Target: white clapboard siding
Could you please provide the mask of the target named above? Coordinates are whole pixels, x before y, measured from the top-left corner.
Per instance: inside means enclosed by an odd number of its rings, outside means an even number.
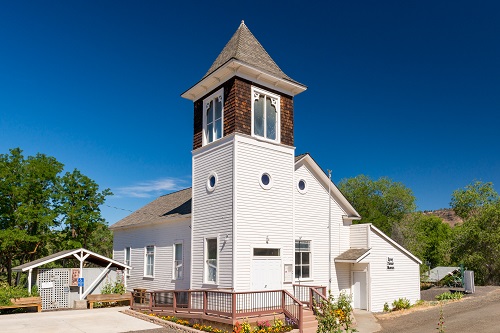
[[[371,246],[371,253],[360,263],[365,263],[369,262],[369,273],[371,294],[370,301],[370,311],[377,312],[383,311],[383,307],[386,302],[391,305],[393,301],[403,297],[409,299],[412,304],[420,299],[420,288],[419,263],[398,246],[389,241],[387,236],[383,235],[379,230],[370,227],[369,242]],[[393,258],[394,262],[394,269],[387,269],[387,257]]]
[[[134,288],[159,289],[188,289],[190,284],[189,274],[190,270],[190,261],[191,257],[190,250],[191,246],[190,223],[190,219],[182,219],[184,220],[170,221],[161,224],[151,225],[140,227],[114,230],[113,257],[116,261],[124,262],[124,254],[126,246],[131,248],[131,265],[133,268],[130,272],[130,276],[127,282],[127,288],[130,290]],[[173,245],[179,241],[183,243],[183,262],[184,268],[183,272],[184,276],[182,280],[172,280],[173,268]],[[154,277],[144,277],[144,271],[145,249],[149,245],[155,245]]]
[[[351,264],[347,263],[335,263],[335,267],[337,279],[335,288],[332,287],[332,292],[334,295],[338,292],[344,292],[348,296],[351,292],[351,284],[352,286],[351,277]]]
[[[351,247],[352,248],[369,248],[370,246],[368,242],[368,238],[370,230],[370,225],[368,224],[358,224],[354,225],[351,225],[350,229],[351,229],[350,235]]]
[[[328,286],[329,275],[328,271],[329,267],[329,231],[328,227],[329,223],[329,200],[331,204],[331,255],[332,279],[331,290],[334,295],[338,294],[340,289],[350,288],[350,279],[349,274],[345,272],[345,267],[334,263],[334,258],[349,248],[349,224],[344,225],[342,216],[346,215],[337,202],[328,194],[328,190],[324,183],[320,182],[317,175],[310,171],[306,164],[300,164],[296,166],[294,187],[295,205],[295,239],[310,240],[312,249],[312,274],[311,278],[300,282],[306,284]],[[306,180],[307,190],[305,193],[300,193],[297,189],[297,185],[300,179]],[[335,270],[339,267],[344,268],[343,275]]]
[[[196,150],[193,154],[193,204],[192,209],[193,227],[192,231],[193,253],[191,288],[232,288],[232,231],[233,209],[233,142],[232,137],[228,137],[215,144],[207,149]],[[219,242],[218,265],[218,281],[216,285],[204,283],[204,265],[204,257],[205,241],[206,237],[217,237]],[[211,172],[215,172],[217,176],[217,183],[212,193],[207,190],[207,181]]]
[[[235,262],[237,275],[235,279],[235,289],[239,291],[250,290],[251,286],[252,248],[257,247],[267,247],[280,248],[282,264],[293,264],[294,257],[293,228],[293,191],[294,152],[292,148],[262,142],[238,135],[235,156],[235,209],[236,213],[235,220],[237,237],[236,241]],[[264,190],[258,182],[264,172],[269,173],[272,179],[272,187]],[[282,287],[291,290],[292,284],[282,284]]]

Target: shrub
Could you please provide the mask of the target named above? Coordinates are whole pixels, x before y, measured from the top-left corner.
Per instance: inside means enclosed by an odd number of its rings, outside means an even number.
[[[435,296],[436,299],[440,301],[447,300],[460,300],[463,296],[464,295],[460,292],[450,293],[452,292],[446,292],[439,295]]]
[[[350,332],[354,332],[351,326],[352,326],[351,313],[352,315],[351,297],[342,292],[336,301],[330,292],[327,300],[322,300],[319,305],[314,304],[314,308],[318,322],[318,326],[317,333],[331,333]]]
[[[27,288],[23,288],[19,286],[15,287],[11,287],[7,285],[2,285],[0,288],[0,305],[10,305],[12,304],[10,300],[10,299],[15,298],[20,298],[24,297],[37,296],[35,295],[30,295],[30,294]]]
[[[411,306],[410,300],[409,300],[406,298],[398,298],[400,299],[396,300],[392,303],[393,309],[393,311],[396,311],[405,309],[409,309]]]
[[[390,312],[391,310],[389,307],[388,303],[386,302],[384,303],[383,312]]]
[[[423,300],[418,300],[418,302],[417,300],[413,306],[420,306],[425,304],[425,301]]]
[[[106,282],[102,288],[101,289],[101,294],[124,294],[126,290],[124,285],[122,281],[118,279],[113,283],[108,280]]]

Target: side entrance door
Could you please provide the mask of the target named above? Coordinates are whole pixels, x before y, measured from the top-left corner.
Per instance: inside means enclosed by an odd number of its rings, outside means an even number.
[[[367,310],[367,291],[366,276],[366,272],[353,272],[353,287],[352,285],[354,309],[360,309]]]

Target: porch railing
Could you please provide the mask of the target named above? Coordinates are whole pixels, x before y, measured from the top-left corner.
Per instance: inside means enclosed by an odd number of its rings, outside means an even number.
[[[131,309],[140,311],[163,312],[174,315],[188,317],[198,317],[234,325],[236,321],[255,316],[283,314],[297,324],[300,332],[302,332],[303,316],[303,310],[304,304],[286,290],[236,292],[221,290],[156,290],[152,291],[140,290],[133,290],[131,302]]]
[[[323,295],[326,300],[326,295],[327,287],[323,286],[316,286],[297,284],[293,285],[294,290],[294,294],[297,299],[308,307],[312,308],[313,304],[313,300],[319,303],[319,295]]]
[[[319,289],[311,286],[310,291],[310,298],[309,302],[310,306],[314,311],[316,313],[317,308],[322,308],[322,304],[325,304],[322,302],[327,302],[329,301],[327,297],[326,296],[326,288],[324,289]]]

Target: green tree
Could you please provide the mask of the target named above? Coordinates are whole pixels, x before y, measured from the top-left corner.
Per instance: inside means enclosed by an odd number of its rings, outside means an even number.
[[[388,235],[391,235],[394,223],[401,220],[406,214],[414,211],[416,207],[415,202],[415,198],[411,190],[403,184],[399,182],[395,182],[386,177],[382,177],[377,180],[373,180],[367,176],[362,175],[352,178],[344,179],[339,182],[339,189],[353,205],[362,218],[358,223],[372,223],[378,228]]]
[[[20,148],[10,149],[9,154],[0,154],[0,273],[6,271],[7,282],[12,286],[12,267],[62,249],[74,248],[83,246],[100,253],[110,254],[112,236],[100,214],[99,205],[103,204],[106,196],[112,195],[108,188],[100,192],[97,184],[77,170],[60,176],[64,166],[54,158],[40,153],[33,156],[24,157]]]
[[[426,215],[421,212],[415,212],[406,215],[403,219],[394,225],[393,232],[393,236],[395,240],[419,258],[424,262],[428,262],[431,267],[442,265],[447,263],[447,251],[448,241],[451,235],[452,231],[450,226],[443,222],[441,218],[430,215]]]
[[[61,177],[58,189],[57,198],[59,205],[58,210],[60,218],[60,222],[64,227],[64,231],[66,234],[64,247],[69,248],[84,247],[90,249],[93,235],[97,231],[102,231],[107,228],[105,221],[102,217],[99,206],[104,204],[106,196],[112,195],[110,189],[104,189],[101,193],[97,183],[80,172],[76,169],[72,172],[67,172]]]
[[[55,158],[40,154],[24,158],[20,149],[10,149],[10,154],[0,154],[0,230],[0,246],[2,263],[7,270],[7,282],[12,285],[12,263],[15,258],[22,264],[25,260],[32,260],[41,252],[45,244],[49,241],[52,227],[57,226],[57,214],[54,208],[57,203],[54,199],[55,187],[58,180],[57,174],[61,171],[63,166]]]
[[[463,220],[464,223],[454,228],[452,238],[450,242],[450,250],[451,259],[455,264],[462,263],[468,268],[475,271],[475,281],[479,284],[500,284],[500,197],[493,187],[493,183],[476,182],[467,186],[463,189],[456,190],[453,194],[451,203],[452,207]]]
[[[451,205],[457,215],[464,219],[466,219],[474,215],[481,214],[483,208],[497,204],[500,200],[500,196],[495,190],[491,182],[486,183],[479,181],[473,183],[468,185],[463,189],[456,190],[452,195]]]

